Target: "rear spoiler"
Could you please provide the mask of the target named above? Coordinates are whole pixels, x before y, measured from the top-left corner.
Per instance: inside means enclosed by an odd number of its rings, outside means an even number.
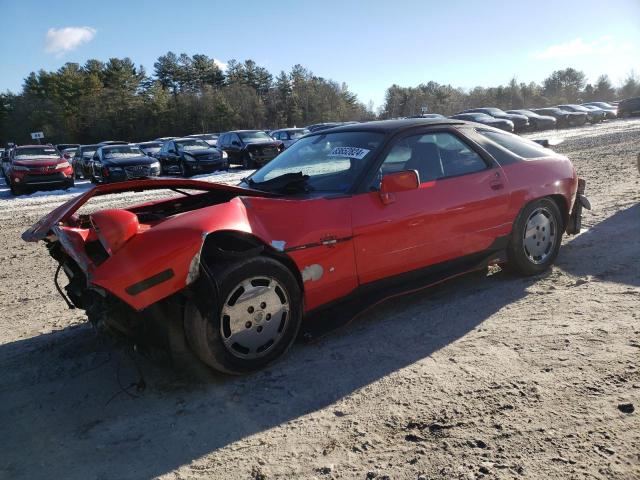
[[[22,234],[22,240],[29,242],[36,242],[45,238],[54,226],[69,219],[80,207],[94,197],[123,192],[139,192],[152,190],[173,189],[185,189],[198,190],[206,192],[217,191],[224,191],[238,194],[240,196],[251,196],[274,197],[279,195],[256,190],[199,180],[170,178],[162,179],[146,179],[99,185],[76,197],[64,203],[42,218]]]

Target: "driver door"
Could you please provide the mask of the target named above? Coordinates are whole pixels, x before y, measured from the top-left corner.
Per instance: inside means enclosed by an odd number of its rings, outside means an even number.
[[[420,178],[419,188],[395,193],[393,202],[384,204],[377,190],[354,196],[353,219],[354,242],[359,283],[363,284],[444,262],[489,248],[496,238],[510,229],[507,219],[509,187],[501,168],[484,157],[452,131],[415,134],[397,139],[388,152],[381,166],[380,178],[386,174],[406,170],[416,170]],[[371,185],[376,190],[379,185]]]

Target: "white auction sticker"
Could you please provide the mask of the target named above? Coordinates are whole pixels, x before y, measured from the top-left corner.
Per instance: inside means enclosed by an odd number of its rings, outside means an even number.
[[[365,157],[371,150],[357,147],[335,147],[328,155],[328,157],[346,157],[350,158],[361,159]]]

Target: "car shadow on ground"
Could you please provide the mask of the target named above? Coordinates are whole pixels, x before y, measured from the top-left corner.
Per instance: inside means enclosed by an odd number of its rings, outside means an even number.
[[[627,284],[635,287],[640,286],[640,268],[637,263],[640,256],[640,204],[635,204],[614,214],[566,243],[563,247],[556,265],[570,274],[582,277],[592,276],[595,280]],[[579,250],[579,254],[574,254],[574,250]]]
[[[0,420],[5,433],[0,439],[0,448],[3,453],[0,473],[8,478],[148,478],[164,474],[201,457],[251,436],[324,408],[390,374],[424,359],[475,329],[498,310],[521,299],[540,278],[515,278],[502,272],[480,279],[476,274],[452,280],[438,287],[387,301],[345,326],[310,344],[297,344],[286,358],[258,374],[237,378],[210,374],[205,381],[196,381],[173,369],[162,368],[142,358],[129,357],[98,344],[90,328],[82,325],[0,346],[0,363],[3,367],[1,387]],[[560,254],[559,266],[576,275],[603,275],[606,271],[591,271],[593,250],[621,226],[638,217],[637,205],[593,227],[588,234],[570,240]],[[603,265],[627,261],[626,255],[610,249],[603,253]],[[142,393],[130,387],[139,380],[138,367],[143,374],[148,388]]]

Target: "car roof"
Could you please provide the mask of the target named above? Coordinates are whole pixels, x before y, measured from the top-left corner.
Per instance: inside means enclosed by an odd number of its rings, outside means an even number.
[[[351,131],[374,131],[384,133],[394,132],[418,126],[456,125],[463,125],[467,124],[463,121],[451,119],[412,118],[414,119],[407,119],[385,120],[365,122],[360,123],[336,126],[330,129],[322,130],[316,133],[321,133]],[[317,132],[311,132],[312,135]]]
[[[39,147],[44,148],[55,148],[51,145],[33,144],[30,144],[26,145],[20,145],[13,148],[24,148],[22,147],[29,148]]]

